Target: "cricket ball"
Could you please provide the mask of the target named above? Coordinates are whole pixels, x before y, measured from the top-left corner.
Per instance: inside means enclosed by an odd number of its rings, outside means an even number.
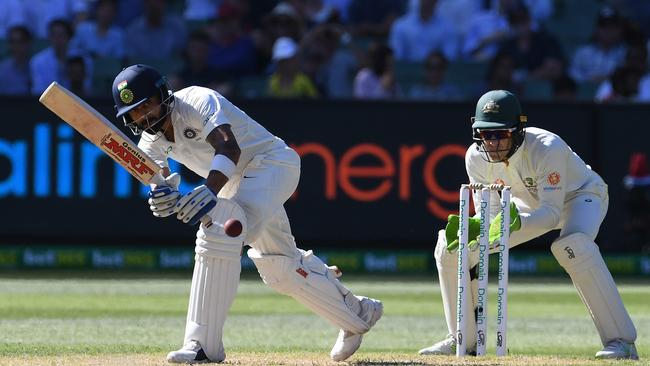
[[[242,233],[243,227],[240,221],[235,219],[230,219],[225,222],[224,226],[224,230],[227,235],[231,237],[236,237],[238,236]]]

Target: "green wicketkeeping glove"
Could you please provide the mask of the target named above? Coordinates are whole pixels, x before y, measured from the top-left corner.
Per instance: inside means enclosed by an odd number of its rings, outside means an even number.
[[[493,220],[490,225],[489,234],[489,240],[491,244],[497,242],[500,236],[501,216],[501,211]],[[521,222],[518,209],[515,204],[511,202],[510,207],[510,233],[519,230],[521,227]]]
[[[451,252],[455,251],[459,245],[458,235],[459,223],[459,216],[453,214],[448,216],[448,222],[445,228],[445,233],[447,244],[447,250]],[[480,234],[480,218],[469,217],[469,224],[468,237],[470,241],[475,238]]]

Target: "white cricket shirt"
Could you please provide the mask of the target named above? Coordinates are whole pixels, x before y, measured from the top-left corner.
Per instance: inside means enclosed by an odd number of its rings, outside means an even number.
[[[138,144],[140,148],[155,160],[161,166],[168,167],[167,158],[172,158],[206,179],[215,153],[214,149],[206,140],[207,135],[219,125],[229,124],[241,150],[241,154],[235,174],[239,174],[254,156],[274,149],[287,147],[284,141],[272,134],[241,110],[216,91],[203,87],[193,86],[174,92],[175,101],[171,115],[175,142],[170,142],[160,134],[155,136],[144,132]]]
[[[512,186],[511,194],[512,200],[520,210],[522,229],[538,232],[545,232],[557,228],[564,204],[578,193],[588,192],[600,195],[607,195],[607,187],[601,177],[596,173],[557,135],[539,128],[527,127],[524,142],[506,164],[486,162],[474,142],[466,153],[465,161],[470,183],[492,184],[497,183]],[[491,217],[495,217],[499,209],[498,195],[494,193],[491,197]],[[473,197],[475,207],[479,207],[480,197],[476,192]]]

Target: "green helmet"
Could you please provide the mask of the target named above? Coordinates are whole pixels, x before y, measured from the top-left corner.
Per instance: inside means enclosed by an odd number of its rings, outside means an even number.
[[[471,118],[473,133],[473,138],[486,161],[493,162],[498,162],[509,159],[523,143],[525,135],[524,129],[527,118],[522,112],[520,104],[516,96],[511,92],[504,90],[492,90],[481,96],[476,105],[475,116]],[[501,151],[508,152],[503,160],[494,161],[490,157],[483,144],[483,138],[491,139],[495,137],[486,137],[486,133],[490,130],[510,130],[500,132],[511,137],[512,144]],[[497,132],[500,131],[494,131],[492,135]]]
[[[522,123],[526,123],[526,116],[522,115],[521,106],[516,96],[511,92],[504,90],[493,90],[484,94],[478,101],[476,107],[475,115],[472,119],[472,128],[485,129],[505,129],[517,127]]]

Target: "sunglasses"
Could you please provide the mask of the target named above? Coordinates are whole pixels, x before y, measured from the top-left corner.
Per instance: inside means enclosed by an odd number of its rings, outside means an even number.
[[[511,138],[514,131],[516,131],[516,128],[512,128],[510,129],[486,130],[477,130],[476,133],[481,140],[496,140],[507,139]]]

